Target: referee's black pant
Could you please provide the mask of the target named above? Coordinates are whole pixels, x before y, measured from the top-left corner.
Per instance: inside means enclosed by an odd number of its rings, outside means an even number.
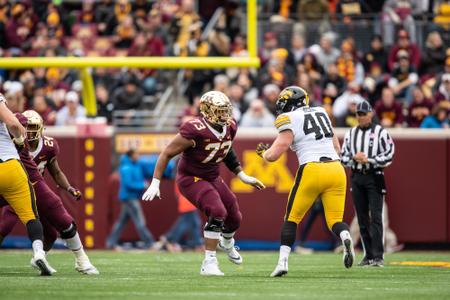
[[[351,181],[352,185],[352,190],[353,200],[360,229],[361,238],[365,252],[365,257],[368,259],[383,259],[384,247],[384,239],[382,215],[385,189],[384,182],[384,174],[380,171],[376,172],[364,174],[357,172],[353,172]]]

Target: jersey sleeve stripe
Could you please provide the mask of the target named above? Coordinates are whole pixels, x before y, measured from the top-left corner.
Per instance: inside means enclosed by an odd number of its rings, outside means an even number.
[[[279,128],[285,125],[288,125],[292,123],[289,121],[285,121],[287,122],[277,123],[275,124],[276,128]]]
[[[286,116],[279,116],[275,121],[275,123],[285,121],[290,121],[289,117],[285,115]]]

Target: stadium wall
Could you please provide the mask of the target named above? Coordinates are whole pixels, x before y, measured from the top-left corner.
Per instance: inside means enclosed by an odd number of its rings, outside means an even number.
[[[390,130],[396,145],[396,153],[393,164],[385,170],[388,189],[386,200],[389,206],[390,226],[397,234],[400,241],[410,243],[423,243],[450,242],[450,133],[445,131]],[[47,134],[56,137],[60,143],[61,152],[58,160],[72,183],[83,191],[84,196],[82,202],[74,202],[64,191],[58,191],[68,209],[77,221],[86,247],[91,248],[104,248],[105,240],[120,210],[120,206],[117,199],[118,183],[118,175],[112,172],[113,150],[124,151],[124,145],[130,144],[137,145],[145,153],[158,152],[171,138],[166,134],[136,134],[132,133],[92,137],[83,136],[76,131],[56,131],[48,130]],[[237,194],[244,217],[238,238],[248,240],[278,241],[279,237],[279,230],[285,210],[286,200],[296,172],[297,162],[294,153],[289,153],[275,164],[266,164],[253,152],[258,141],[271,142],[276,134],[270,130],[240,130],[237,141],[234,145],[247,173],[256,176],[264,181],[268,188],[263,192],[257,192],[239,182],[230,172],[224,170],[223,177]],[[156,237],[167,231],[177,218],[177,206],[173,191],[173,180],[162,180],[162,191],[163,199],[143,204],[148,226]],[[316,220],[309,238],[313,240],[327,240],[327,232],[322,221]],[[351,194],[349,190],[346,205],[345,221],[350,222],[353,216]],[[123,235],[123,240],[132,240],[138,238],[133,226],[129,223]],[[25,235],[23,227],[18,225],[12,234]],[[345,131],[337,130],[338,135],[342,137]]]

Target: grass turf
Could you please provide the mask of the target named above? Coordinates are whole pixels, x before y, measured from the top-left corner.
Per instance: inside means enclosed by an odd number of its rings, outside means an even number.
[[[344,269],[341,259],[341,255],[330,253],[307,255],[292,254],[289,263],[289,274],[282,278],[268,278],[275,265],[278,254],[274,252],[243,252],[244,264],[240,267],[228,262],[224,253],[219,253],[219,261],[225,277],[200,277],[199,270],[203,255],[199,253],[170,254],[166,253],[121,253],[97,251],[88,252],[92,261],[101,272],[101,276],[87,276],[78,274],[75,270],[71,253],[64,251],[50,253],[49,260],[58,273],[51,277],[39,277],[37,271],[29,267],[30,251],[1,251],[0,256],[0,299],[131,299],[295,299],[376,299],[380,300],[397,299],[450,299],[450,268],[389,265],[389,262],[410,261],[450,261],[450,252],[405,252],[388,255],[386,261],[387,265],[383,268],[366,268],[356,267]],[[357,254],[357,263],[361,258],[361,254]]]

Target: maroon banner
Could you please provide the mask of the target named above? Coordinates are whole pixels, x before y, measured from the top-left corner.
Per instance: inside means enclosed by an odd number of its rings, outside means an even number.
[[[400,242],[450,242],[450,134],[400,131],[392,134],[396,145],[396,151],[393,164],[386,169],[386,182],[388,190],[386,201],[389,207],[390,224]],[[80,188],[84,194],[82,202],[75,202],[65,192],[56,189],[63,199],[65,205],[77,222],[85,246],[89,248],[102,248],[120,209],[120,204],[117,198],[119,183],[117,174],[111,176],[112,146],[112,137],[84,138],[71,137],[57,137],[61,150],[58,161],[72,184]],[[247,174],[258,177],[268,186],[265,191],[257,191],[244,184],[224,167],[221,174],[237,195],[244,218],[237,237],[243,239],[278,241],[288,195],[294,180],[298,164],[295,154],[290,152],[274,163],[265,163],[253,152],[258,142],[271,142],[275,136],[271,133],[256,137],[257,131],[247,134],[240,134],[235,142],[234,147]],[[168,231],[177,217],[177,205],[173,190],[173,181],[163,179],[161,189],[162,198],[149,203],[141,202],[146,218],[148,227],[156,238]],[[161,150],[170,138],[167,134],[128,134],[115,138],[116,148],[121,153],[131,141],[135,145],[142,145],[143,152],[152,152]],[[328,237],[323,220],[315,221],[309,240],[324,240]],[[351,193],[348,189],[346,204],[345,221],[350,222],[354,214]],[[123,241],[139,239],[132,224],[128,224],[122,236]],[[17,225],[14,234],[26,235],[22,225]]]

